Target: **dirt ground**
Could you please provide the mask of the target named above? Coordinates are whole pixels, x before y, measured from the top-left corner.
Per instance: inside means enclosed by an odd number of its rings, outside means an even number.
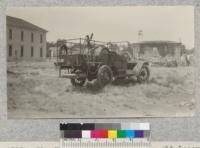
[[[148,83],[144,84],[139,84],[135,82],[115,82],[107,86],[103,89],[94,91],[94,87],[88,87],[91,85],[87,85],[82,88],[76,88],[72,86],[69,79],[59,78],[58,75],[58,71],[54,66],[53,62],[45,61],[47,62],[9,62],[8,65],[8,118],[71,118],[106,117],[166,117],[189,116],[193,115],[195,107],[194,90],[194,71],[193,67],[180,67],[176,68],[162,67],[151,67],[151,77]]]

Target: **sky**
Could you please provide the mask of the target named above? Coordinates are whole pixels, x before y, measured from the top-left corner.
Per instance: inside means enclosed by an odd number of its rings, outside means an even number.
[[[194,47],[194,8],[191,6],[134,6],[132,7],[9,7],[7,10],[7,15],[20,18],[30,22],[47,30],[48,30],[47,37],[47,41],[57,41],[57,39],[64,39],[84,37],[88,34],[94,33],[94,39],[102,41],[128,41],[133,42],[155,40],[167,40],[181,42],[185,44],[186,48],[190,49]],[[138,34],[139,30],[142,30],[142,34],[139,38]]]

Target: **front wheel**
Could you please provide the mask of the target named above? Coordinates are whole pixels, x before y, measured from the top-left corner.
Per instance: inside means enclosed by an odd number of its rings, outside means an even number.
[[[148,81],[150,76],[150,71],[148,66],[147,65],[143,65],[140,71],[138,76],[137,77],[138,82],[140,83],[144,83]]]

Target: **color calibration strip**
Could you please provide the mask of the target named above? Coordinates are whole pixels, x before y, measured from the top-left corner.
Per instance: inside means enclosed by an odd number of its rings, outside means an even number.
[[[82,124],[78,123],[69,123],[67,124],[60,124],[61,138],[95,138],[95,139],[99,138],[104,139],[108,138],[109,139],[128,138],[145,138],[149,139],[150,137],[150,128],[149,123],[104,123],[86,123]]]

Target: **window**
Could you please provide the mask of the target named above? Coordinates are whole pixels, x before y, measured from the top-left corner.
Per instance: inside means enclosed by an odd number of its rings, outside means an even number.
[[[24,33],[25,32],[21,31],[21,41],[24,41]]]
[[[9,55],[11,58],[12,54],[12,45],[9,45]]]
[[[43,50],[41,46],[40,51],[40,57],[43,57]]]
[[[41,33],[40,35],[40,43],[44,42],[43,41],[43,37]]]
[[[31,33],[31,42],[34,42],[34,35],[35,34]]]
[[[9,29],[9,40],[12,40],[12,29]]]
[[[35,56],[34,55],[34,49],[35,48],[31,47],[31,57]]]
[[[21,46],[21,51],[20,54],[22,58],[24,55],[24,46]]]

